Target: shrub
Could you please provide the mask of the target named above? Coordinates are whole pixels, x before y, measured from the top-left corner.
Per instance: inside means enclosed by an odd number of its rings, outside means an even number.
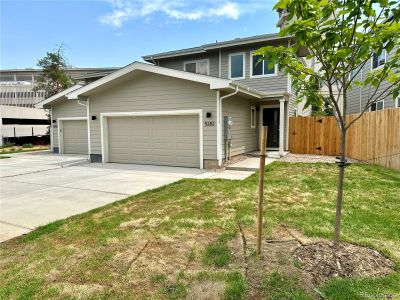
[[[8,141],[6,141],[3,146],[5,148],[15,146],[15,143]]]
[[[21,146],[24,148],[31,148],[34,146],[30,143],[26,143]]]

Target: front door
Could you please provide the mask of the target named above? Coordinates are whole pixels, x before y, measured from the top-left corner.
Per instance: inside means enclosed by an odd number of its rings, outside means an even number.
[[[262,125],[264,126],[268,126],[267,141],[267,148],[278,148],[279,146],[279,124],[280,108],[263,108]]]

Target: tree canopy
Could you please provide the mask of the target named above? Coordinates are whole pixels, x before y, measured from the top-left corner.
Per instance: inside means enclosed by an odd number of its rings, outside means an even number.
[[[72,86],[74,82],[66,70],[68,66],[67,60],[64,54],[64,46],[60,45],[55,51],[51,52],[47,52],[46,56],[38,60],[37,66],[42,69],[42,73],[38,77],[36,81],[34,89],[35,91],[42,90],[46,92],[46,97],[49,97],[58,93]]]

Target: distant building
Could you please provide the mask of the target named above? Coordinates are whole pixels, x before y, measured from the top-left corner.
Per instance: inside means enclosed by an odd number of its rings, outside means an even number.
[[[34,84],[41,72],[41,69],[11,69],[7,70],[0,70],[0,147],[7,141],[18,143],[37,142],[49,143],[49,122],[47,114],[45,110],[35,108],[35,104],[46,98],[44,91],[33,92]],[[102,77],[118,69],[119,68],[70,68],[67,71],[75,81],[92,81]]]

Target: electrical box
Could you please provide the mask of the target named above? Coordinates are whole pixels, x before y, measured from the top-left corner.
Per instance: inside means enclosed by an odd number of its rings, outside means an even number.
[[[227,140],[231,140],[232,138],[231,128],[233,124],[231,116],[224,116],[224,139]]]

